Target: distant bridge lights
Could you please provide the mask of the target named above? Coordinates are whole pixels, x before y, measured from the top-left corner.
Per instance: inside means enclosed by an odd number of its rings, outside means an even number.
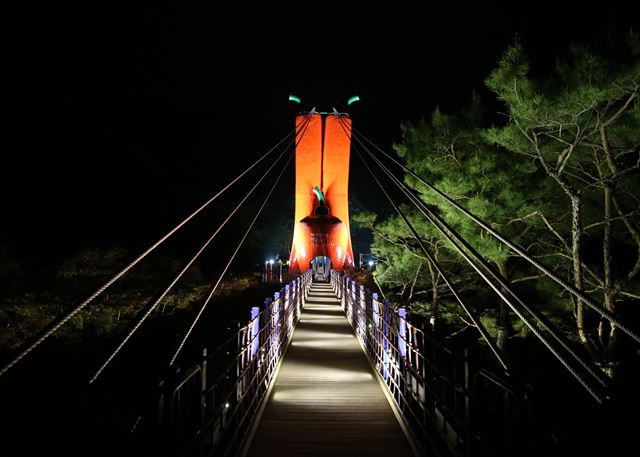
[[[282,267],[285,262],[278,257],[277,261],[272,258],[265,260],[265,264],[263,278],[263,282],[269,282],[274,280],[273,273],[273,265],[277,263],[279,267],[279,274],[278,279],[281,284],[283,279],[282,272]],[[286,262],[287,266],[290,262]]]

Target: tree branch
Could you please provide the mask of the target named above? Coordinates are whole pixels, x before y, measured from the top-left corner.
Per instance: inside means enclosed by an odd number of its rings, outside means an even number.
[[[627,296],[631,298],[638,299],[640,299],[640,295],[639,295],[632,293],[624,291],[620,291],[620,294],[623,295]]]
[[[629,106],[637,96],[638,92],[638,87],[637,84],[633,91],[622,106],[611,116],[608,120],[601,124],[601,127],[606,127],[613,122],[618,118],[627,110]]]
[[[618,200],[615,195],[611,197],[616,211],[620,216],[629,233],[637,246],[637,255],[635,264],[623,280],[616,286],[619,291],[640,272],[640,233],[635,225],[623,212]]]
[[[537,214],[543,221],[548,228],[556,237],[562,243],[563,247],[569,251],[571,251],[567,242],[548,220],[544,214],[541,211],[537,210],[536,212]]]
[[[408,244],[397,241],[395,241],[391,238],[379,230],[373,229],[373,231],[385,240],[394,245],[400,247],[405,250],[412,255],[424,261],[429,261],[426,257],[421,256],[410,249]]]
[[[538,279],[546,277],[546,275],[542,274],[538,274],[540,275],[535,275],[527,276],[515,279],[510,281],[511,284],[516,284],[514,283],[522,282],[530,280]]]
[[[414,279],[411,286],[409,296],[407,302],[410,303],[413,296],[415,285],[419,276],[420,271],[424,263],[420,262],[416,270],[416,275],[415,273]]]
[[[574,145],[571,144],[559,153],[557,162],[556,167],[556,172],[561,175],[574,149]]]
[[[582,230],[586,231],[597,226],[601,225],[618,220],[620,220],[630,216],[640,215],[640,213],[633,211],[635,212],[628,213],[624,215],[612,218],[607,221],[602,221],[595,223],[593,223],[583,228],[585,229]]]

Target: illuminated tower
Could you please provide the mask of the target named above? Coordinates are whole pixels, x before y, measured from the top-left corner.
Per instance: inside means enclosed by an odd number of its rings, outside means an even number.
[[[354,263],[349,226],[348,189],[351,119],[345,115],[322,115],[316,113],[307,115],[301,115],[296,118],[296,164],[295,223],[289,271],[304,273],[315,259],[322,258],[331,262],[331,267],[337,270],[353,267]]]

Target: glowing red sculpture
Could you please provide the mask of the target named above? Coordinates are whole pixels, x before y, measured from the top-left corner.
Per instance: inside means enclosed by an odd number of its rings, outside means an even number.
[[[331,267],[337,270],[353,267],[354,263],[349,227],[348,194],[351,119],[345,115],[328,115],[324,118],[319,114],[299,115],[296,120],[297,127],[295,213],[295,223],[289,271],[302,273],[308,270],[312,261],[318,257],[328,257],[331,262]],[[304,121],[310,115],[309,123]]]

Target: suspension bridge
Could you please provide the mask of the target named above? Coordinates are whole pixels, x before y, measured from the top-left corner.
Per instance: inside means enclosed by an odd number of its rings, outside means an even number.
[[[261,164],[269,164],[224,220],[185,262],[180,270],[139,313],[136,320],[86,381],[96,385],[157,307],[263,182],[273,182],[217,277],[168,357],[168,369],[146,391],[123,440],[118,441],[120,455],[225,456],[395,455],[476,456],[552,453],[567,446],[546,427],[531,387],[514,372],[508,360],[463,297],[457,284],[440,266],[390,190],[405,197],[530,330],[570,381],[569,388],[585,394],[575,397],[592,403],[594,410],[611,402],[612,390],[609,379],[530,304],[466,240],[397,176],[397,171],[407,173],[569,293],[581,300],[595,313],[615,325],[635,344],[640,343],[638,334],[585,292],[576,288],[439,189],[394,158],[353,127],[349,115],[335,111],[323,114],[314,110],[298,115],[293,131],[94,292],[28,342],[0,369],[0,380],[11,376],[42,344],[147,257]],[[359,159],[410,232],[486,345],[493,359],[489,364],[446,345],[423,326],[409,321],[406,309],[397,307],[354,281],[350,274],[355,265],[349,227],[348,182],[352,151]],[[290,263],[294,279],[260,304],[215,347],[203,349],[194,357],[183,357],[192,334],[272,194],[294,156],[296,181],[294,227]],[[96,431],[93,454],[106,447],[106,438]],[[14,449],[4,449],[4,455],[21,455]],[[39,431],[36,426],[30,433],[36,438]]]

